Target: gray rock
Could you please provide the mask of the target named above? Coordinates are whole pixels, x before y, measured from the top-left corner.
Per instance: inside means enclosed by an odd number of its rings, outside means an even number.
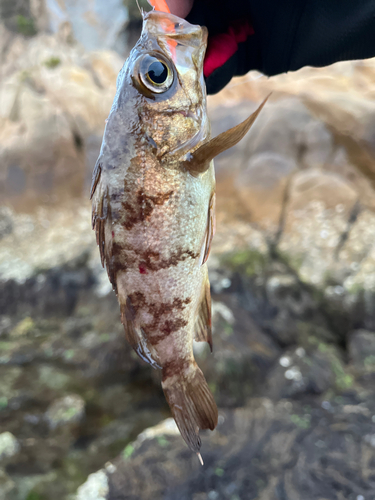
[[[9,432],[3,432],[0,436],[0,461],[10,458],[16,455],[20,450],[20,445],[18,441],[14,435]]]
[[[0,468],[0,498],[6,500],[18,500],[18,490],[16,485],[14,481],[8,476],[4,470]]]
[[[363,330],[352,331],[349,337],[348,349],[350,358],[357,370],[361,373],[375,372],[375,332]]]
[[[103,471],[98,471],[98,472],[91,474],[86,482],[79,488],[76,496],[76,500],[106,500],[109,490],[107,474]]]
[[[123,32],[129,18],[127,9],[121,0],[112,0],[108,1],[98,0],[94,2],[84,0],[77,3],[73,0],[63,0],[63,2],[55,0],[46,0],[47,7],[50,20],[50,27],[53,32],[58,32],[65,23],[70,23],[75,39],[83,45],[86,50],[112,49],[124,54],[127,48],[127,40]]]
[[[244,404],[248,397],[256,392],[259,381],[263,379],[265,371],[269,368],[280,353],[280,347],[256,325],[250,314],[240,307],[236,298],[227,293],[216,296],[212,306],[213,340],[213,353],[209,352],[208,346],[203,343],[196,343],[194,347],[197,361],[210,385],[218,405],[231,406],[238,406]]]
[[[360,404],[353,398],[348,397],[339,403],[315,400],[308,403],[286,400],[274,404],[267,398],[254,399],[244,408],[220,411],[218,430],[203,435],[202,455],[204,462],[203,469],[195,455],[188,450],[179,435],[155,429],[147,431],[147,440],[141,434],[137,440],[127,446],[121,456],[107,464],[100,477],[108,489],[107,500],[125,500],[164,498],[168,500],[184,500],[211,498],[222,500],[237,498],[259,498],[263,500],[283,498],[314,500],[318,498],[345,498],[357,500],[359,495],[371,499],[372,486],[363,468],[363,459],[369,471],[373,471],[372,458],[372,436],[375,428],[371,416],[374,412],[373,391],[369,392],[365,401]],[[88,498],[96,499],[97,489]]]
[[[291,176],[298,168],[296,161],[277,153],[267,151],[252,155],[245,168],[241,169],[234,181],[235,188],[237,189],[241,202],[248,212],[250,221],[259,221],[260,226],[268,231],[276,231],[279,226],[281,214],[283,207],[286,189]]]
[[[319,350],[307,353],[304,348],[300,347],[299,348],[285,351],[268,375],[267,382],[270,397],[276,400],[287,397],[295,397],[304,394],[320,394],[334,385],[334,376],[335,378],[333,363],[338,359],[337,354],[332,352],[328,353],[319,351]]]
[[[53,402],[46,412],[45,417],[48,423],[49,427],[53,430],[59,427],[79,424],[85,418],[85,402],[79,395],[71,394]]]

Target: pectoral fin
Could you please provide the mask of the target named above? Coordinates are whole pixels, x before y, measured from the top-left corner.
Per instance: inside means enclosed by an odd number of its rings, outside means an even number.
[[[154,349],[143,332],[141,328],[137,327],[135,324],[134,312],[129,297],[126,304],[121,304],[121,320],[124,327],[126,338],[129,343],[141,359],[150,364],[154,368],[161,368],[160,361]]]
[[[262,103],[254,113],[250,115],[247,119],[234,127],[220,134],[201,146],[189,156],[187,160],[183,162],[183,165],[191,174],[196,175],[205,172],[209,167],[211,160],[219,154],[237,144],[246,134],[256,119],[269,97],[269,95]]]

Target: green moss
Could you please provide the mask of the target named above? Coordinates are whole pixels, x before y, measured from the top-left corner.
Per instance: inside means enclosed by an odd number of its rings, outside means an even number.
[[[310,427],[311,423],[310,421],[311,419],[310,415],[298,416],[300,415],[292,414],[290,417],[291,420],[294,424],[302,429],[307,429]]]
[[[125,460],[130,458],[134,451],[134,446],[132,444],[128,444],[123,451],[122,455]]]
[[[335,382],[337,389],[341,390],[345,390],[349,389],[353,386],[354,380],[352,376],[344,371],[344,368],[340,360],[334,355],[331,358],[331,364],[333,372],[335,376]]]
[[[62,415],[61,416],[63,420],[68,421],[75,417],[80,410],[74,407],[72,407],[67,409],[62,413]]]
[[[225,323],[224,328],[224,332],[225,336],[229,337],[230,336],[233,334],[234,330],[233,331],[233,326],[228,323]]]
[[[318,350],[323,353],[329,352],[330,348],[327,344],[320,342],[318,345]]]
[[[12,330],[11,335],[13,337],[24,337],[31,334],[35,331],[36,328],[35,323],[32,318],[28,317],[26,317],[16,325],[14,329]]]
[[[158,441],[159,446],[164,447],[168,446],[169,442],[163,435],[160,435],[156,437],[157,443]]]
[[[109,333],[104,333],[99,335],[99,340],[104,343],[104,342],[108,342],[111,338],[111,337]]]
[[[367,356],[364,360],[364,365],[366,369],[367,370],[371,371],[375,366],[375,356],[373,355],[369,355],[371,356]]]
[[[45,63],[43,63],[47,68],[51,69],[53,69],[55,68],[61,64],[61,60],[60,58],[55,56],[51,56],[50,58],[43,62]]]
[[[290,268],[296,271],[299,271],[303,263],[303,255],[292,255],[288,253],[277,250],[277,254],[280,261],[287,265]]]
[[[28,18],[22,15],[17,15],[16,21],[17,25],[17,29],[19,33],[25,36],[34,36],[37,32],[36,28],[35,27],[34,20],[30,18]]]
[[[340,391],[348,390],[353,386],[354,380],[353,376],[345,372],[344,366],[342,362],[337,355],[333,346],[320,342],[318,345],[318,350],[328,356],[329,362],[330,360],[332,370],[335,377],[335,384],[336,388]]]
[[[215,475],[219,477],[222,477],[224,474],[224,469],[223,469],[219,467],[215,469]]]
[[[363,284],[359,283],[355,283],[349,287],[346,287],[345,291],[350,295],[358,296],[364,292]]]
[[[233,271],[237,271],[249,277],[263,273],[267,265],[269,260],[269,256],[258,251],[253,249],[249,250],[244,250],[234,253],[228,254],[222,258],[222,265],[230,267]]]
[[[209,382],[208,384],[209,388],[213,395],[215,395],[216,391],[217,391],[217,387],[216,383],[212,382]]]
[[[310,345],[314,345],[318,346],[321,342],[326,343],[333,342],[336,340],[334,334],[328,329],[310,322],[301,321],[297,321],[296,324],[298,340],[298,344],[306,348]]]
[[[0,351],[10,351],[15,347],[15,343],[13,342],[1,341],[0,344]]]
[[[64,352],[63,356],[65,360],[69,360],[73,359],[75,354],[73,349],[69,349]]]
[[[27,500],[44,500],[45,497],[40,495],[40,494],[34,491],[30,491],[27,496],[26,499]]]
[[[8,398],[7,398],[3,396],[4,397],[0,397],[0,412],[3,409],[7,408],[8,404]]]

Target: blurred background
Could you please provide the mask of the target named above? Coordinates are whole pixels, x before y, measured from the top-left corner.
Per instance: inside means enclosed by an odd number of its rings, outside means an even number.
[[[214,353],[197,343],[196,357],[218,402],[220,416],[217,431],[202,433],[204,468],[185,446],[172,421],[160,387],[159,374],[140,361],[125,341],[116,298],[102,269],[91,224],[88,191],[106,119],[113,99],[117,73],[139,34],[141,23],[135,0],[0,0],[0,500],[145,500],[162,498],[168,500],[371,500],[375,498],[375,76],[375,59],[340,63],[324,69],[307,68],[271,79],[254,72],[232,82],[219,94],[209,98],[209,111],[215,134],[245,119],[271,90],[273,94],[245,140],[217,159],[217,231],[209,263],[213,303]]]

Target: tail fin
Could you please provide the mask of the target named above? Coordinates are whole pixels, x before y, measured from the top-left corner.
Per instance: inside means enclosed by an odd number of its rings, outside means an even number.
[[[171,375],[163,368],[163,378],[162,385],[165,396],[170,407],[174,418],[183,438],[191,450],[198,453],[201,446],[201,441],[199,435],[199,429],[209,429],[213,430],[216,427],[218,419],[218,412],[216,404],[202,372],[195,362],[190,365],[188,370],[183,370],[179,373]]]

